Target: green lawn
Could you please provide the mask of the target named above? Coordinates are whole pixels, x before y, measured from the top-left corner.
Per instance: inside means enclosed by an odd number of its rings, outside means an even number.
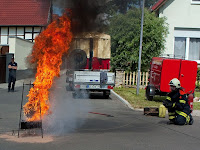
[[[155,97],[152,101],[148,101],[145,96],[145,89],[140,89],[139,91],[139,95],[136,94],[136,88],[125,88],[121,87],[123,88],[114,88],[114,91],[129,102],[133,107],[133,108],[137,108],[152,107],[152,106],[159,107],[162,103],[162,101],[167,97],[163,96],[155,96]],[[194,110],[200,110],[200,102],[195,102],[194,105]],[[195,92],[195,96],[198,97],[200,97],[200,92]]]
[[[195,102],[194,105],[194,110],[200,110],[200,102]],[[195,91],[195,97],[200,97],[200,91],[198,90],[199,91]]]

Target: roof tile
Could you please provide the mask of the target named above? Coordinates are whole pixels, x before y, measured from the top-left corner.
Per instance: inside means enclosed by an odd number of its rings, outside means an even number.
[[[47,23],[48,15],[50,4],[50,0],[1,0],[0,7],[0,25],[46,25]]]
[[[167,0],[158,0],[152,7],[151,9],[154,11],[158,10],[162,5],[164,5]]]

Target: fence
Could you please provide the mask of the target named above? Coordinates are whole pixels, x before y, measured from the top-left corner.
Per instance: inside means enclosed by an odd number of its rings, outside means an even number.
[[[129,72],[124,72],[123,79],[123,86],[131,86],[129,87],[135,86],[137,85],[138,73],[136,72],[131,72],[127,73]],[[148,78],[149,74],[148,72],[141,72],[139,77],[140,79],[140,86],[144,87],[147,86],[148,82]]]
[[[137,84],[138,73],[136,72],[123,72],[123,80],[122,85],[124,86],[131,87],[135,87]],[[144,87],[147,86],[148,82],[148,78],[149,74],[148,72],[141,72],[140,75],[140,87]],[[196,83],[196,88],[200,88],[200,80],[197,79],[195,85]]]

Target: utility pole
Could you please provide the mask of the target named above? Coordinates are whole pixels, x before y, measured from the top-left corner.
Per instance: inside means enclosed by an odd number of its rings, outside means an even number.
[[[137,95],[139,95],[140,80],[140,76],[141,64],[141,60],[142,48],[143,34],[143,29],[144,15],[144,8],[145,0],[143,0],[142,10],[141,25],[140,41],[139,56],[138,67],[138,71],[137,86]]]

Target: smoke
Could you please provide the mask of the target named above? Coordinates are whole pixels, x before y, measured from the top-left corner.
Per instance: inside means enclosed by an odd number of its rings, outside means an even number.
[[[105,13],[101,12],[103,6],[105,6],[105,5],[108,0],[53,0],[53,3],[54,13],[60,14],[64,12],[66,8],[70,8],[72,11],[72,29],[74,33],[84,32],[101,31],[103,26],[106,24],[105,21],[107,17],[107,16]]]
[[[43,119],[43,127],[46,133],[56,135],[63,135],[70,132],[73,132],[74,130],[82,125],[87,117],[89,111],[91,111],[91,107],[88,99],[73,99],[72,97],[72,93],[66,90],[66,82],[62,82],[66,80],[65,77],[67,76],[63,75],[55,81],[55,83],[52,89],[50,96],[50,101],[51,107],[50,109],[51,113]]]

